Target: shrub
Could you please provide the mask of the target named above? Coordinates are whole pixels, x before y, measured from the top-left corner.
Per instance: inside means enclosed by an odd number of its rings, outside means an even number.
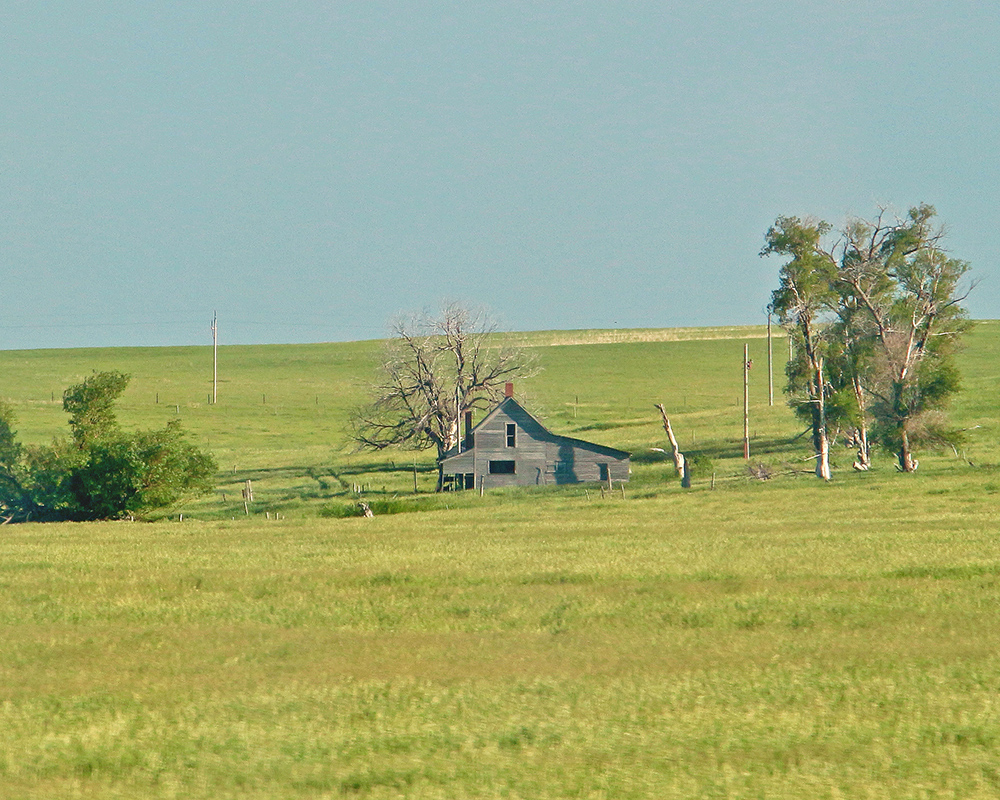
[[[127,386],[129,377],[121,373],[95,373],[82,383],[68,388],[64,395],[64,409],[70,413],[71,439],[58,439],[49,446],[22,449],[13,435],[13,413],[9,406],[0,406],[0,511],[10,520],[90,520],[119,518],[169,506],[188,493],[209,491],[216,466],[211,456],[186,441],[178,420],[170,421],[163,430],[121,432],[114,416],[114,403]]]
[[[693,478],[705,477],[711,475],[715,468],[714,463],[710,457],[702,453],[696,452],[686,453],[685,457],[690,473]]]

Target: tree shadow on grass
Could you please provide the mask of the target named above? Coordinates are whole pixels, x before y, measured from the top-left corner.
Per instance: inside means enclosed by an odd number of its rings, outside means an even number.
[[[350,464],[337,469],[337,474],[342,475],[377,474],[412,474],[414,467],[418,473],[433,473],[437,471],[437,465],[433,463],[417,463],[415,467],[412,461],[391,461],[387,463],[380,461],[361,462],[352,460]]]
[[[750,441],[751,452],[755,458],[799,456],[808,451],[808,445],[804,445],[800,437],[789,438],[755,438]],[[743,457],[743,440],[734,440],[681,449],[686,457],[703,457],[713,460],[737,459]],[[672,463],[672,458],[665,448],[663,452],[651,450],[632,454],[631,461],[636,464],[645,465]]]
[[[228,482],[240,482],[249,480],[311,478],[316,479],[327,476],[335,478],[375,474],[412,474],[414,470],[413,462],[351,461],[350,465],[334,464],[288,465],[277,467],[253,468],[219,472],[219,479]],[[437,469],[436,464],[417,463],[416,468],[417,474],[428,474],[435,473]]]

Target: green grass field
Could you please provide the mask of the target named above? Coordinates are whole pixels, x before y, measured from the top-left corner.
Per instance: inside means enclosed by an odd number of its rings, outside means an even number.
[[[1000,795],[999,448],[1000,323],[979,323],[961,357],[966,390],[955,402],[954,418],[970,437],[962,452],[921,453],[918,474],[900,475],[883,455],[870,475],[850,471],[851,452],[837,449],[835,482],[823,486],[808,474],[808,441],[783,402],[778,367],[774,408],[767,404],[766,352],[760,329],[664,332],[555,332],[524,335],[542,370],[517,386],[519,396],[554,430],[634,451],[634,477],[624,492],[602,496],[596,487],[434,495],[432,460],[417,457],[419,494],[413,495],[413,454],[353,454],[343,432],[348,408],[362,397],[378,343],[221,348],[219,404],[212,406],[210,348],[0,352],[1,394],[16,405],[23,439],[42,443],[65,429],[60,392],[94,369],[122,369],[135,375],[120,410],[125,426],[155,427],[177,414],[223,466],[216,495],[187,503],[156,522],[3,526],[0,530],[0,796],[14,798],[560,797],[991,798]],[[664,402],[684,448],[712,459],[717,485],[705,474],[686,492],[651,448],[665,445],[654,403]],[[767,483],[748,478],[742,456],[742,342],[752,354],[752,454],[777,474]],[[333,515],[356,501],[358,484],[368,499],[407,513],[348,519]],[[256,500],[246,516],[238,487],[253,479]]]

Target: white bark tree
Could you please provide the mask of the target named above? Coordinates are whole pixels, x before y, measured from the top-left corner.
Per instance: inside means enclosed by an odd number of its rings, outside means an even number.
[[[883,209],[873,221],[854,219],[843,230],[836,286],[844,301],[860,310],[853,318],[872,342],[870,363],[864,377],[865,387],[874,399],[873,408],[882,442],[896,451],[900,471],[913,472],[918,466],[913,454],[914,438],[931,438],[947,435],[939,426],[940,409],[958,386],[957,374],[950,359],[959,335],[969,327],[962,304],[969,292],[958,287],[969,268],[968,263],[949,257],[941,246],[946,230],[933,222],[937,212],[931,205],[921,204],[910,209],[905,218],[890,218]]]
[[[919,440],[945,442],[951,434],[943,425],[942,409],[959,384],[951,356],[960,334],[969,326],[961,304],[969,293],[959,286],[968,269],[968,263],[949,257],[940,245],[945,231],[934,223],[935,208],[923,204],[911,208],[904,218],[894,218],[882,208],[874,220],[850,219],[837,233],[838,238],[828,246],[821,241],[832,228],[826,223],[781,216],[769,230],[761,255],[780,254],[792,257],[780,270],[780,285],[772,297],[775,310],[798,344],[796,358],[788,367],[793,405],[803,393],[811,411],[818,476],[829,478],[826,461],[828,410],[843,419],[854,419],[858,429],[859,469],[867,469],[869,448],[867,418],[871,415],[877,440],[896,453],[900,471],[914,472],[913,444]]]
[[[823,323],[831,314],[836,302],[836,294],[831,285],[836,269],[834,262],[820,247],[821,237],[831,229],[827,223],[780,216],[766,234],[766,245],[760,255],[780,254],[791,258],[779,271],[780,286],[772,293],[772,307],[779,320],[796,342],[803,369],[794,364],[789,367],[803,377],[805,400],[811,421],[817,477],[827,481],[831,479],[826,409],[826,381],[824,377],[824,362],[830,341]]]

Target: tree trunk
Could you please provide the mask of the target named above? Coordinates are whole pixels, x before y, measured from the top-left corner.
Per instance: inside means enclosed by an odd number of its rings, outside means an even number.
[[[918,463],[914,458],[908,434],[907,427],[910,416],[909,410],[904,400],[905,378],[902,372],[894,379],[892,390],[893,410],[899,434],[898,469],[905,473],[911,473],[916,471]]]
[[[820,441],[820,450],[817,455],[816,462],[816,476],[821,479],[826,481],[830,481],[832,477],[829,462],[829,443],[824,431]]]
[[[852,381],[859,412],[859,422],[854,442],[858,445],[857,458],[853,468],[864,471],[869,470],[871,463],[871,454],[867,428],[867,411],[863,388],[859,379],[856,375]]]
[[[683,488],[690,488],[690,473],[686,458],[680,450],[676,439],[673,433],[669,419],[662,404],[657,404],[656,407],[660,412],[663,420],[663,426],[671,446],[671,453],[677,474],[681,477],[681,484]]]
[[[904,427],[900,432],[901,436],[900,443],[900,449],[898,455],[899,468],[901,472],[911,473],[916,471],[918,463],[914,458],[911,450],[907,432]]]
[[[449,421],[445,437],[444,448],[444,452],[445,452],[459,445],[460,427],[460,420],[454,419]]]
[[[829,460],[829,443],[827,431],[825,411],[824,383],[822,369],[822,358],[816,364],[815,375],[816,387],[814,425],[814,441],[816,452],[816,474],[818,478],[827,481],[831,480],[831,474]]]

